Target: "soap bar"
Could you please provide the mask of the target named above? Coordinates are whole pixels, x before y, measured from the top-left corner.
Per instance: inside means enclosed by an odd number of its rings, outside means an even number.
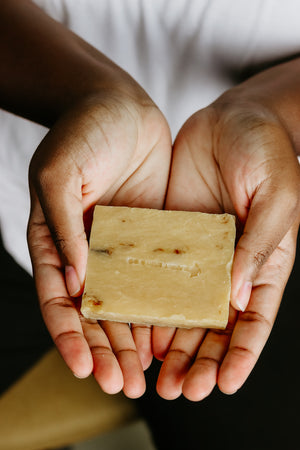
[[[235,217],[228,214],[211,214],[182,211],[164,211],[152,209],[106,206],[95,206],[91,233],[85,286],[82,302],[81,312],[86,318],[121,322],[189,328],[195,327],[216,328],[225,328],[228,321],[231,281],[231,271],[235,239]]]

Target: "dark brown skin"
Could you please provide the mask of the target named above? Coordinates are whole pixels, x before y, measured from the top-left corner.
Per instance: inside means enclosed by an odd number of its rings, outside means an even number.
[[[34,154],[30,168],[31,212],[28,227],[28,239],[37,290],[45,323],[68,366],[78,377],[86,377],[92,372],[104,391],[114,393],[123,389],[127,397],[141,396],[145,389],[143,370],[151,364],[152,354],[164,360],[157,387],[160,395],[165,398],[176,398],[182,393],[191,400],[197,401],[207,396],[217,383],[223,392],[233,393],[243,384],[255,364],[272,328],[285,286],[293,263],[296,237],[299,225],[299,200],[300,174],[295,152],[300,153],[299,123],[300,119],[300,63],[298,58],[274,67],[253,77],[227,92],[206,109],[196,112],[183,126],[174,142],[171,171],[170,164],[172,146],[168,124],[160,111],[141,87],[126,73],[105,56],[46,15],[28,0],[2,0],[0,4],[1,54],[0,101],[3,108],[52,128]],[[82,293],[86,269],[88,224],[91,210],[96,203],[159,208],[196,210],[207,212],[227,212],[237,215],[240,236],[233,265],[231,311],[228,329],[224,332],[199,329],[179,330],[133,326],[132,330],[125,324],[87,322],[78,313],[75,297]]]
[[[236,248],[232,272],[231,315],[226,332],[178,330],[174,335],[174,330],[155,329],[153,333],[153,350],[156,357],[164,360],[157,386],[159,394],[166,399],[176,398],[182,393],[190,400],[198,401],[206,397],[217,384],[224,393],[231,394],[242,386],[256,362],[271,331],[294,260],[297,234],[299,226],[299,201],[300,187],[299,166],[295,153],[300,151],[295,116],[289,122],[288,114],[293,109],[300,119],[299,104],[294,105],[295,100],[299,103],[299,83],[295,81],[293,68],[299,72],[299,59],[280,67],[276,67],[256,76],[239,86],[227,92],[206,109],[197,112],[184,124],[175,141],[171,173],[166,203],[166,208],[196,210],[219,213],[228,212],[236,215],[241,235]],[[267,88],[269,79],[272,91],[272,97]]]
[[[114,393],[123,389],[128,397],[138,397],[146,390],[143,370],[151,364],[151,328],[133,326],[132,331],[126,324],[94,323],[84,320],[79,314],[73,297],[82,293],[85,276],[88,245],[84,223],[91,223],[86,219],[95,203],[162,208],[165,199],[171,155],[171,138],[168,125],[162,114],[146,93],[129,75],[98,51],[46,15],[28,0],[5,0],[0,3],[1,52],[2,64],[0,74],[0,95],[2,107],[52,128],[34,154],[30,167],[31,212],[28,227],[28,240],[37,290],[44,320],[54,341],[70,369],[79,377],[87,377],[92,371],[104,391]]]

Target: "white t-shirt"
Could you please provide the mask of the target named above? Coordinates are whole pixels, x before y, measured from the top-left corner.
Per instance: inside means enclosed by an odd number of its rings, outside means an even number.
[[[270,62],[298,54],[300,49],[300,29],[299,24],[300,4],[297,0],[190,0],[36,0],[36,4],[101,51],[127,71],[141,84],[160,108],[168,120],[174,137],[182,125],[193,112],[206,106],[234,84],[239,74],[247,67]],[[5,246],[20,265],[30,272],[31,268],[26,241],[26,229],[29,210],[29,199],[27,183],[27,174],[30,158],[47,130],[40,126],[0,110],[0,225]]]

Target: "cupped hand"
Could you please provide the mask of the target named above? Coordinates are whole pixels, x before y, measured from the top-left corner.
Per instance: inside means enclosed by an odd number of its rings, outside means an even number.
[[[173,399],[182,394],[190,400],[197,401],[207,397],[217,383],[223,393],[232,394],[242,386],[253,368],[267,340],[275,320],[285,286],[293,264],[299,223],[299,202],[300,184],[299,165],[288,133],[272,111],[255,102],[241,102],[229,93],[224,95],[209,107],[194,114],[184,125],[176,138],[166,204],[166,209],[172,209],[235,214],[237,220],[238,238],[232,272],[232,290],[229,322],[226,330],[182,329],[154,328],[153,333],[153,351],[155,356],[163,361],[157,384],[158,393],[164,398]]]
[[[92,372],[104,391],[114,393],[123,389],[128,397],[137,397],[143,394],[145,387],[143,371],[151,363],[151,328],[136,326],[130,329],[128,325],[105,322],[89,321],[82,317],[79,310],[80,300],[84,282],[88,248],[87,236],[91,225],[91,213],[95,204],[131,206],[161,208],[164,202],[169,172],[171,149],[171,140],[169,128],[162,114],[145,93],[139,87],[133,94],[131,87],[128,92],[123,89],[105,89],[80,101],[62,115],[39,146],[33,157],[30,168],[31,211],[28,227],[28,240],[37,290],[44,320],[55,343],[66,362],[76,376],[85,378]]]

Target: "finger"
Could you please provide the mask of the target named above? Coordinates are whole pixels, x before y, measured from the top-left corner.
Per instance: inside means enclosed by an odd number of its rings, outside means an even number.
[[[158,360],[163,361],[168,352],[170,346],[174,337],[176,332],[176,328],[172,327],[162,327],[154,326],[152,332],[152,342],[153,354]]]
[[[271,302],[268,306],[264,299],[276,296],[276,289],[271,286],[254,288],[249,306],[245,312],[239,314],[239,318],[234,331],[229,349],[221,367],[218,379],[218,384],[221,391],[227,394],[233,394],[242,386],[254,367],[267,340],[271,331],[275,318],[277,312],[278,304]]]
[[[249,301],[253,284],[260,270],[296,220],[299,219],[299,205],[300,177],[299,166],[293,153],[286,152],[286,159],[276,161],[276,157],[269,165],[274,166],[269,169],[270,175],[263,181],[255,191],[243,233],[237,245],[234,258],[232,273],[232,293],[231,302],[234,307],[241,311],[245,310]],[[283,145],[290,145],[285,142],[278,141]]]
[[[59,268],[45,264],[41,264],[35,268],[37,290],[40,301],[41,312],[44,320],[49,332],[62,356],[66,363],[75,375],[80,378],[85,378],[92,372],[93,366],[93,362],[89,347],[84,336],[78,313],[73,301],[69,296],[66,290],[63,274]],[[51,279],[51,284],[48,283]]]
[[[103,391],[109,394],[114,394],[120,392],[123,388],[124,381],[123,380],[123,375],[119,365],[118,361],[113,352],[109,341],[104,331],[97,321],[89,321],[82,318],[82,326],[85,337],[91,350],[94,364],[93,374]]]
[[[143,370],[137,351],[131,332],[128,324],[103,321],[102,320],[101,325],[108,338],[113,351],[117,359],[123,375],[124,383],[123,391],[128,398],[139,398],[145,391],[145,380]]]
[[[162,398],[170,400],[177,398],[181,395],[183,382],[185,377],[193,362],[197,350],[205,335],[206,330],[201,328],[194,328],[189,330],[183,329],[178,329],[161,368],[157,382],[157,392]]]
[[[87,343],[84,337],[77,310],[74,302],[68,294],[65,283],[61,261],[59,257],[43,215],[40,205],[36,201],[31,210],[31,214],[28,227],[28,243],[33,266],[36,288],[40,304],[41,311],[46,325],[57,347],[66,363],[77,377],[83,378],[89,375],[93,368],[93,360]]]
[[[294,261],[298,223],[292,227],[281,243],[264,266],[261,271],[252,292],[250,302],[245,312],[240,314],[233,333],[228,352],[225,357],[220,369],[218,379],[218,384],[220,388],[224,393],[231,394],[237,391],[243,384],[251,372],[259,357],[268,338],[274,323],[284,290],[286,284]]]
[[[201,401],[211,393],[217,382],[218,371],[224,357],[228,348],[236,318],[237,312],[231,307],[229,321],[226,330],[210,330],[207,334],[202,344],[195,360],[184,381],[182,389],[183,395],[188,399],[192,401]]]
[[[152,349],[152,327],[142,325],[132,324],[131,326],[132,334],[136,347],[143,369],[146,370],[151,364],[153,356]]]

